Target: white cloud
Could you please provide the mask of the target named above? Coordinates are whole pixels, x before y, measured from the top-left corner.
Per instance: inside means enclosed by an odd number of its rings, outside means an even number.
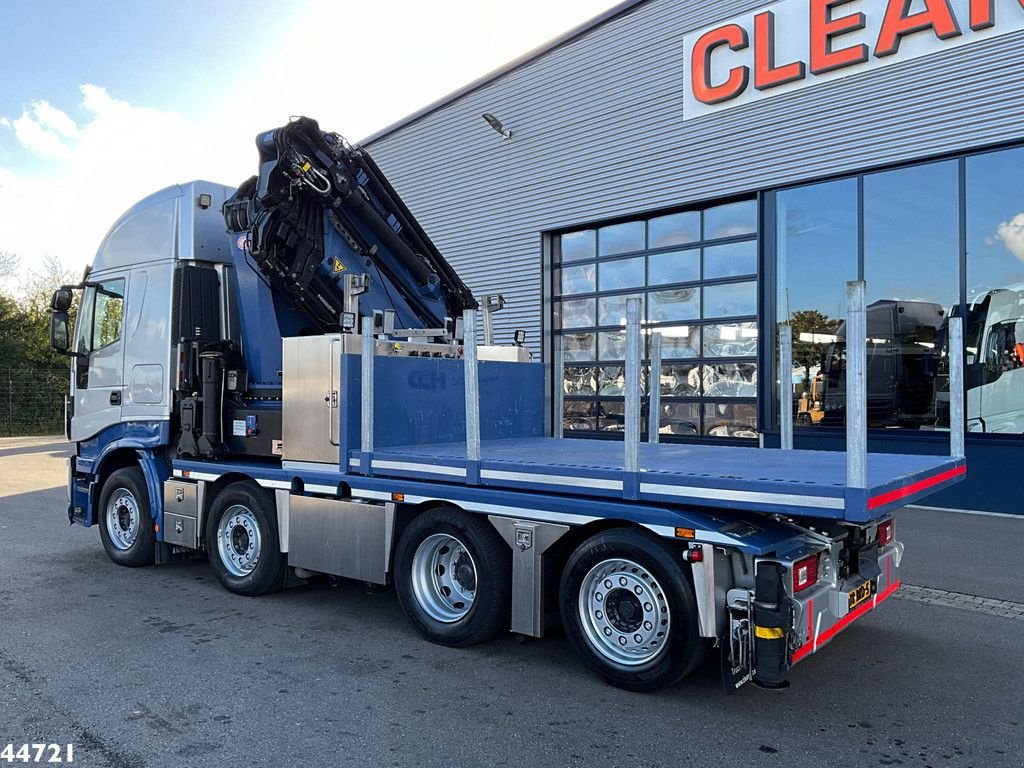
[[[1013,255],[1019,260],[1024,262],[1024,211],[1013,217],[1010,221],[1001,223],[997,229],[996,236]]]
[[[19,118],[9,121],[10,126],[14,129],[16,137],[20,144],[31,151],[49,158],[61,159],[69,156],[71,152],[70,148],[64,144],[59,133],[49,128],[26,109]]]
[[[251,141],[231,137],[237,151],[220,151],[209,134],[174,112],[133,105],[118,99],[99,86],[83,84],[78,124],[63,110],[43,101],[34,102],[19,118],[0,121],[35,160],[24,170],[0,169],[0,248],[19,252],[23,271],[31,271],[45,253],[56,255],[77,272],[90,261],[111,223],[136,201],[163,187],[200,177],[235,184],[253,171],[256,159]]]

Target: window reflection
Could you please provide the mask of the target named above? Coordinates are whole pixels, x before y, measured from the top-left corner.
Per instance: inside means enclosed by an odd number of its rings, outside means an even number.
[[[709,279],[749,275],[755,274],[757,270],[757,241],[746,241],[705,248],[703,252],[704,271],[703,275],[704,279]]]
[[[652,249],[694,243],[700,240],[700,211],[690,211],[651,219],[648,223],[648,247]]]
[[[639,287],[644,284],[644,261],[642,257],[603,262],[599,266],[599,290],[604,291],[611,291]]]
[[[644,222],[638,221],[604,227],[599,230],[598,239],[599,256],[607,256],[644,250],[645,244],[645,227]]]
[[[644,307],[644,298],[642,294],[629,294],[604,297],[599,298],[598,324],[602,326],[614,325],[625,326],[627,319],[627,303],[630,298],[640,298],[640,316],[643,317]]]
[[[713,239],[742,236],[753,234],[757,232],[757,206],[756,201],[751,200],[710,208],[704,212],[704,239]]]
[[[758,258],[756,201],[745,201],[577,231],[562,236],[555,254],[555,329],[561,336],[566,364],[563,379],[566,431],[617,433],[623,431],[627,300],[640,299],[644,355],[649,357],[652,334],[660,333],[662,367],[653,383],[649,359],[643,363],[641,391],[646,409],[651,383],[661,391],[660,431],[668,435],[751,437],[747,414],[756,412],[757,360],[757,287]],[[726,421],[707,421],[702,399],[713,393]],[[734,410],[741,405],[736,426],[729,426]]]
[[[700,327],[696,325],[688,326],[682,326],[661,327],[654,329],[661,335],[662,343],[661,355],[663,359],[700,357]]]
[[[704,356],[709,357],[756,357],[758,350],[758,327],[756,322],[719,325],[708,325],[704,327]]]
[[[560,240],[561,250],[561,259],[562,263],[589,259],[594,257],[596,253],[596,234],[594,230],[584,230],[579,232],[569,233],[561,236]]]
[[[834,355],[838,329],[845,311],[845,283],[858,277],[858,183],[855,178],[781,191],[776,195],[777,263],[777,318],[791,322],[793,338],[792,354],[793,370],[778,375],[790,387],[793,397],[792,417],[800,425],[820,424],[825,417],[823,361],[826,350]],[[838,359],[832,365],[839,367]]]
[[[1024,192],[1021,181],[1024,177],[1024,148],[972,156],[966,161],[967,301],[965,324],[967,407],[968,430],[998,433],[1024,433]]]
[[[595,299],[583,299],[582,300],[566,301],[561,302],[561,328],[583,328],[592,327],[595,323]]]
[[[704,316],[710,318],[737,316],[751,316],[757,314],[757,295],[755,282],[748,282],[709,286],[704,288]]]
[[[567,295],[595,292],[596,288],[596,265],[590,265],[562,268],[561,285],[562,294]]]
[[[744,403],[733,404],[729,403],[709,403],[704,405],[704,434],[711,437],[756,438],[757,434],[756,406]]]
[[[672,290],[653,292],[649,294],[648,303],[648,317],[651,322],[668,322],[686,320],[696,320],[700,318],[700,288],[681,288]]]
[[[665,253],[651,254],[648,259],[648,284],[653,285],[661,285],[697,281],[701,279],[700,249],[695,248],[690,250],[674,251]]]

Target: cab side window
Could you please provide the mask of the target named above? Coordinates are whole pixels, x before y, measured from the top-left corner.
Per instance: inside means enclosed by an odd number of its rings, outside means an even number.
[[[114,343],[121,337],[125,279],[114,279],[87,288],[83,294],[76,333],[75,351],[86,354]]]
[[[93,316],[92,342],[91,349],[97,350],[115,343],[121,336],[125,281],[121,279],[102,282],[95,292],[95,304]]]

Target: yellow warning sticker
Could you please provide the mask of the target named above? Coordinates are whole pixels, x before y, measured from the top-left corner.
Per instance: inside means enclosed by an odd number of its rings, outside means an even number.
[[[333,264],[333,272],[338,273],[342,272],[346,270],[346,268],[339,258],[335,258]]]

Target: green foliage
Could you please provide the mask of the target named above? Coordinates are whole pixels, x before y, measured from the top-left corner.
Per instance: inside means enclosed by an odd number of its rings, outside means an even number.
[[[69,359],[52,350],[49,343],[50,302],[53,291],[61,285],[76,282],[70,271],[54,258],[45,258],[40,271],[30,273],[15,296],[13,289],[0,290],[0,435],[52,433],[62,431],[63,398],[67,391],[69,376]],[[0,250],[0,273],[13,274],[18,264],[17,256]]]
[[[793,312],[790,321],[793,334],[793,344],[792,351],[794,364],[804,367],[805,375],[803,387],[806,392],[810,389],[810,369],[819,366],[826,344],[800,340],[801,334],[834,335],[841,321],[829,317],[816,310],[799,310]]]

